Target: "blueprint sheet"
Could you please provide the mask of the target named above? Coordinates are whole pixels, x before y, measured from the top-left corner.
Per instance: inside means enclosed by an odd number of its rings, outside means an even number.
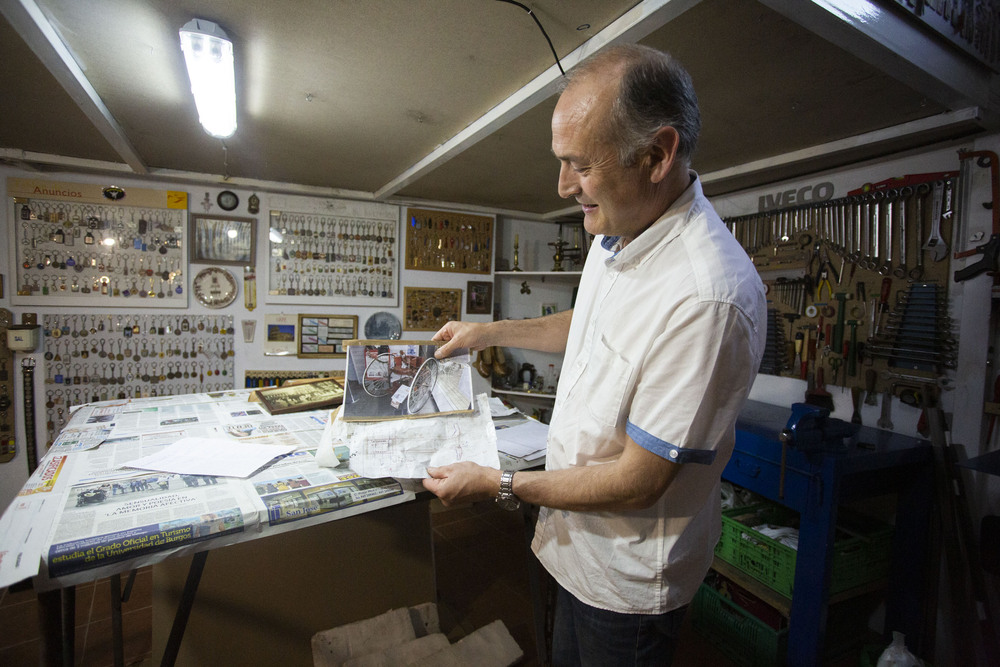
[[[491,416],[488,396],[481,394],[476,397],[476,411],[470,414],[461,414],[412,420],[401,420],[370,422],[343,422],[340,413],[328,423],[317,451],[317,464],[338,466],[334,446],[347,446],[350,451],[350,469],[364,477],[426,478],[428,466],[440,466],[462,461],[468,461],[499,469],[496,433]]]

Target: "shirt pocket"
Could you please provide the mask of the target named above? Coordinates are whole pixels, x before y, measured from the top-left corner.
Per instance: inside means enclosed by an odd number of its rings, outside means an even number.
[[[633,373],[632,365],[608,344],[603,336],[596,342],[588,358],[577,388],[583,395],[583,400],[592,419],[601,426],[614,428],[622,424],[627,416],[623,412]]]

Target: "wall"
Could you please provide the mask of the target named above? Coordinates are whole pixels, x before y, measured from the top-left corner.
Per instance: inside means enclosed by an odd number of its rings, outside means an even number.
[[[338,305],[334,297],[309,297],[306,303],[269,303],[267,288],[269,275],[268,238],[269,212],[273,209],[308,213],[328,211],[331,206],[366,209],[374,207],[391,210],[399,222],[397,237],[399,252],[405,247],[404,220],[406,208],[371,202],[348,202],[307,196],[275,194],[220,185],[216,187],[196,186],[117,177],[112,178],[70,173],[34,173],[0,166],[0,191],[4,195],[0,213],[5,240],[0,251],[0,273],[4,278],[4,291],[0,307],[13,311],[15,323],[20,323],[23,312],[37,313],[39,324],[46,313],[90,313],[93,309],[68,307],[11,305],[17,288],[12,234],[14,209],[5,189],[9,177],[94,184],[160,190],[180,190],[188,193],[188,214],[210,214],[255,218],[257,227],[256,259],[257,275],[257,307],[251,311],[244,306],[242,270],[239,266],[228,266],[236,277],[240,291],[235,302],[226,308],[215,310],[204,307],[191,296],[190,280],[205,264],[190,264],[186,272],[185,293],[188,303],[187,309],[127,308],[101,308],[100,312],[155,314],[223,315],[233,317],[235,332],[234,374],[225,381],[234,381],[236,387],[242,387],[245,370],[297,371],[344,370],[344,359],[300,359],[293,356],[263,356],[261,343],[264,337],[264,318],[269,314],[323,313],[357,315],[359,337],[363,337],[364,324],[373,313],[387,310],[404,323],[402,291],[404,286],[462,289],[462,319],[473,321],[490,321],[491,315],[469,315],[465,311],[467,281],[490,281],[491,275],[407,270],[400,259],[393,305],[351,306]],[[32,355],[17,354],[15,358],[15,404],[11,409],[17,435],[17,454],[13,460],[0,466],[0,506],[7,507],[27,478],[27,462],[24,454],[23,397],[20,363],[27,355],[38,361],[35,373],[36,429],[40,457],[44,453],[45,415],[44,407],[46,367],[41,345]],[[232,211],[222,211],[215,202],[218,192],[231,189],[240,199],[239,207]],[[243,343],[241,324],[245,320],[257,321],[253,343]],[[256,192],[260,200],[259,214],[252,215],[247,212],[248,197]],[[430,339],[432,331],[403,331],[403,337],[413,339]],[[474,385],[477,392],[488,391],[488,384],[474,372]],[[213,205],[206,211],[202,204],[205,200]]]

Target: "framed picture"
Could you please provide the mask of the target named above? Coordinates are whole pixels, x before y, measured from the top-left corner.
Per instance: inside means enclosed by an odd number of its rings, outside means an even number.
[[[296,384],[287,383],[279,387],[264,389],[258,389],[256,393],[262,403],[273,416],[287,413],[312,410],[339,405],[343,402],[344,394],[344,387],[341,381],[333,378],[322,378],[315,380],[306,380]]]
[[[344,421],[374,421],[435,416],[445,414],[472,412],[473,408],[473,392],[469,351],[465,347],[447,359],[437,359],[434,354],[439,343],[423,340],[347,340],[347,365],[342,417]]]
[[[265,339],[263,343],[263,352],[265,356],[282,356],[295,354],[297,347],[297,318],[290,314],[270,314],[265,316]]]
[[[189,260],[193,263],[203,263],[254,266],[255,262],[256,232],[256,220],[252,218],[242,218],[192,214],[190,220]]]
[[[482,281],[468,281],[467,286],[467,298],[466,311],[470,314],[492,314],[492,297],[493,283]]]
[[[329,315],[299,314],[298,319],[299,334],[297,354],[298,358],[341,358],[346,357],[343,341],[357,338],[358,324],[358,317],[354,315]]]
[[[461,289],[404,287],[404,329],[412,331],[436,331],[447,322],[451,320],[457,321],[461,319]]]
[[[551,303],[543,303],[541,306],[541,315],[543,316],[555,314],[558,310],[557,304]]]

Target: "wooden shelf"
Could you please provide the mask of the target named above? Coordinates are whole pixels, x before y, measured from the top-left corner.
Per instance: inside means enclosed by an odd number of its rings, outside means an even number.
[[[554,400],[557,395],[547,393],[505,389],[492,387],[492,393],[540,399],[549,400]]]
[[[557,278],[570,278],[577,279],[582,275],[582,271],[495,271],[494,276],[498,278],[535,278],[539,277],[543,279],[548,277]]]

